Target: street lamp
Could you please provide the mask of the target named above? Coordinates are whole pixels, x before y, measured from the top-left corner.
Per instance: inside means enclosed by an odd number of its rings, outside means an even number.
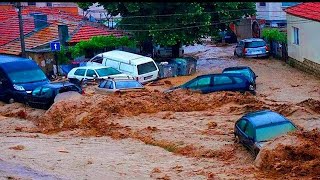
[[[22,57],[26,57],[25,48],[24,34],[23,31],[23,23],[21,11],[21,2],[17,2],[15,6],[16,8],[17,13],[18,12],[19,28],[20,34],[21,50],[21,55]]]

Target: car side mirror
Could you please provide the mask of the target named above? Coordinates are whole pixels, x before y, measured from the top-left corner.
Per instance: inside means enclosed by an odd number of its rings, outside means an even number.
[[[258,75],[255,75],[255,77],[258,77]]]
[[[97,75],[93,75],[93,78],[96,79],[97,77]]]

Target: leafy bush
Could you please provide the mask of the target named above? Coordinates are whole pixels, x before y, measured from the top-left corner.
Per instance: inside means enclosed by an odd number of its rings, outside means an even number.
[[[59,64],[67,64],[70,60],[67,55],[69,52],[70,54],[70,49],[65,48],[67,47],[62,46],[61,47],[60,51],[56,52],[57,56],[57,60]]]
[[[281,32],[277,29],[271,28],[265,28],[267,29],[263,29],[262,33],[262,37],[269,42],[273,41],[282,42],[284,43],[287,42],[287,37],[285,33]]]
[[[81,41],[78,43],[72,48],[71,49],[72,57],[75,58],[86,54],[86,52],[91,51],[91,52],[94,51],[94,52],[105,49],[105,48],[116,47],[124,46],[131,47],[135,47],[136,43],[135,41],[126,36],[120,37],[116,37],[112,35],[108,36],[96,36],[87,41]]]

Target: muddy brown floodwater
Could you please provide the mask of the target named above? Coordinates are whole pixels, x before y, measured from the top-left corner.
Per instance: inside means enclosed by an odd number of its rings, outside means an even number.
[[[17,103],[0,105],[0,139],[0,162],[8,166],[12,164],[29,169],[31,173],[37,172],[41,174],[62,179],[249,179],[280,179],[287,178],[294,179],[319,178],[319,141],[320,117],[320,79],[292,68],[278,60],[264,59],[237,59],[232,57],[233,47],[196,46],[187,48],[186,52],[199,58],[197,74],[192,76],[177,77],[160,80],[159,86],[146,86],[149,91],[110,95],[100,95],[96,94],[88,88],[85,95],[80,98],[63,97],[48,110],[36,110]],[[277,138],[266,146],[259,155],[256,161],[248,151],[241,145],[235,142],[233,134],[234,123],[245,113],[263,109],[270,109],[280,113],[293,121],[302,130],[289,135]],[[203,95],[194,92],[182,91],[166,94],[161,91],[175,85],[179,85],[199,74],[221,72],[223,68],[236,65],[248,65],[258,74],[257,85],[257,96],[230,92],[222,92]],[[15,178],[28,179],[28,176],[7,169],[0,172],[0,178]]]

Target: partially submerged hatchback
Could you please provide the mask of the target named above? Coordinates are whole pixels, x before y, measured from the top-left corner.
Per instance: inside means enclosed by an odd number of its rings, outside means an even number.
[[[242,57],[268,57],[269,55],[269,48],[264,40],[259,38],[250,38],[248,39],[244,39],[240,41],[239,42],[236,47],[234,53],[235,56]]]
[[[204,94],[209,93],[220,91],[237,91],[243,93],[247,91],[248,92],[252,92],[250,93],[255,94],[255,89],[254,87],[245,76],[239,73],[224,73],[220,74],[210,74],[197,76],[197,77],[179,86],[177,86],[165,91],[165,93],[168,93],[174,91],[178,89],[186,89],[191,90],[198,91]]]
[[[289,120],[283,116],[277,113],[270,110],[263,110],[260,111],[249,113],[240,118],[235,124],[234,129],[234,134],[237,140],[250,150],[255,156],[258,154],[262,146],[267,142],[271,140],[276,137],[283,135],[289,132],[294,131],[298,128]]]
[[[122,92],[141,91],[145,89],[143,85],[138,81],[133,78],[127,77],[129,78],[111,78],[101,81],[99,85],[96,89],[97,92],[100,93],[109,93]]]

